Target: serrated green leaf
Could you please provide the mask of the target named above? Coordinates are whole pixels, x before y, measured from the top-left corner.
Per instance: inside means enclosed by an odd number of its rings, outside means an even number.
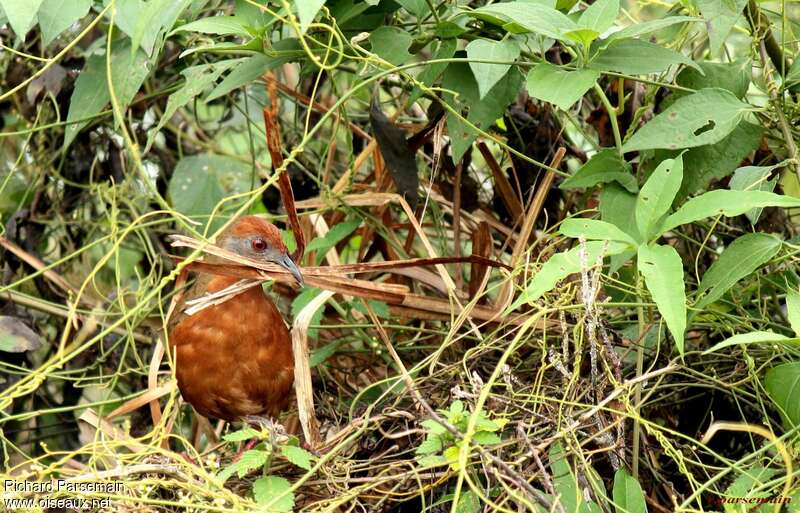
[[[446,428],[442,425],[436,421],[432,419],[427,419],[420,422],[420,425],[426,429],[431,433],[436,434],[443,434],[448,432]]]
[[[683,177],[683,163],[681,155],[673,159],[668,159],[661,162],[645,183],[637,197],[635,211],[635,217],[638,231],[645,242],[661,234],[657,230],[660,221],[668,212],[680,188]]]
[[[780,365],[769,370],[766,375],[765,380],[765,387],[770,397],[780,409],[784,424],[787,429],[791,429],[800,424],[800,362],[793,362]]]
[[[750,233],[737,238],[719,257],[717,261],[707,270],[698,286],[697,293],[698,300],[695,307],[701,309],[715,302],[740,280],[750,275],[760,267],[771,260],[774,255],[779,251],[782,245],[781,240],[771,235],[760,233]]]
[[[249,427],[244,428],[230,433],[225,434],[222,438],[226,441],[231,442],[238,442],[248,440],[255,438],[260,438],[262,434],[258,431],[254,429]]]
[[[587,69],[581,69],[572,71],[563,69],[549,63],[543,62],[533,67],[527,76],[526,82],[528,93],[535,98],[554,104],[563,110],[567,110],[579,100],[593,86],[600,75],[598,71]]]
[[[67,29],[87,14],[92,4],[92,0],[44,0],[38,12],[39,26],[42,33],[42,42],[44,46],[48,45],[65,30]]]
[[[568,237],[577,238],[581,236],[588,240],[603,240],[624,242],[634,246],[638,243],[635,240],[616,226],[610,223],[598,220],[590,219],[585,219],[571,218],[562,222],[559,228],[559,232]]]
[[[441,455],[431,454],[433,455],[428,455],[418,458],[417,461],[421,467],[426,468],[444,465],[448,463],[447,458]]]
[[[645,498],[641,487],[638,481],[626,472],[625,468],[621,468],[615,473],[613,488],[613,498],[615,505],[616,513],[647,513],[647,508]]]
[[[593,156],[580,168],[559,186],[563,189],[589,188],[601,183],[617,182],[631,193],[635,193],[639,190],[636,178],[632,173],[631,167],[619,154],[615,149],[608,148],[601,150]]]
[[[748,191],[714,190],[701,195],[688,201],[679,209],[665,219],[660,231],[662,233],[679,226],[717,215],[722,215],[730,217],[743,214],[753,208],[774,207],[782,207],[787,208],[800,207],[800,199],[763,191]]]
[[[281,453],[288,461],[297,466],[306,470],[311,470],[313,466],[313,461],[315,458],[310,452],[298,446],[285,445],[281,447]]]
[[[679,351],[682,355],[684,351],[684,334],[686,327],[686,300],[683,276],[683,268],[681,259],[676,250],[670,246],[664,245],[641,245],[638,251],[638,268],[652,297],[675,340]]]
[[[466,47],[467,57],[472,60],[483,61],[514,62],[520,53],[519,45],[513,40],[507,39],[499,41],[477,39],[470,42]],[[511,64],[496,64],[488,62],[474,62],[470,61],[469,65],[473,72],[478,88],[480,100],[484,98],[492,88],[510,69]]]
[[[428,437],[417,447],[416,452],[417,455],[427,455],[437,453],[443,450],[443,443],[441,438],[437,435],[428,435]]]
[[[602,71],[611,71],[631,75],[643,75],[663,72],[671,66],[681,64],[692,67],[698,68],[698,64],[691,59],[676,51],[645,41],[637,39],[619,39],[610,43],[593,57],[589,64],[590,68]]]
[[[480,431],[473,434],[473,439],[477,444],[482,445],[490,445],[502,443],[502,439],[496,434],[491,432],[485,431]]]
[[[217,474],[217,478],[224,482],[236,473],[241,478],[251,471],[262,467],[266,462],[270,453],[263,450],[253,449],[244,452],[237,461],[228,466]]]
[[[268,511],[281,512],[291,512],[294,507],[294,495],[291,489],[291,484],[287,479],[277,476],[266,476],[256,480],[253,484],[253,491],[254,497],[257,503],[267,506]]]
[[[715,89],[705,89],[679,99],[672,105],[638,130],[622,147],[624,152],[660,148],[675,149],[693,147],[716,143],[731,133],[741,120],[743,116],[751,107],[737,98],[730,91]]]
[[[521,295],[506,311],[511,312],[523,304],[533,302],[547,292],[553,289],[559,281],[574,273],[580,272],[584,264],[582,264],[580,254],[581,250],[580,246],[561,253],[557,253],[544,263],[540,269],[533,274],[533,278]],[[605,257],[621,253],[630,247],[629,244],[616,242],[607,243],[603,241],[588,241],[586,245],[585,261],[588,268],[593,268],[598,257],[604,250]]]

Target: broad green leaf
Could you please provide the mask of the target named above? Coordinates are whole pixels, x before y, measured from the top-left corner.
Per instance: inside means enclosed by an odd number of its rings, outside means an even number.
[[[578,23],[581,27],[593,30],[600,34],[606,31],[613,25],[619,11],[620,5],[619,0],[597,0],[585,10],[581,15]]]
[[[42,42],[44,46],[48,45],[65,30],[71,26],[86,15],[92,4],[92,0],[44,0],[41,5],[38,14],[39,26],[42,33]]]
[[[743,116],[751,107],[737,98],[731,92],[721,89],[712,88],[702,90],[680,99],[641,128],[623,145],[623,152],[661,148],[673,149],[693,147],[716,143],[732,132],[740,122]]]
[[[567,32],[579,29],[578,25],[564,14],[546,5],[519,1],[498,3],[479,8],[469,13],[480,17],[486,16],[517,24],[527,30],[557,40],[565,40]]]
[[[729,187],[732,190],[756,190],[769,192],[773,191],[777,183],[777,178],[770,180],[768,178],[771,173],[777,166],[745,166],[736,170],[730,180]],[[754,208],[744,213],[754,226],[757,222],[763,209],[761,208]]]
[[[700,10],[703,17],[707,22],[709,42],[709,49],[712,55],[716,55],[720,50],[732,28],[742,16],[742,12],[748,0],[695,0]]]
[[[615,505],[615,509],[617,513],[647,513],[647,508],[645,498],[641,487],[638,481],[630,475],[624,468],[620,468],[615,474],[613,488],[613,498]]]
[[[257,503],[267,506],[267,511],[282,512],[291,512],[294,507],[294,495],[291,489],[291,484],[287,479],[277,476],[266,476],[260,478],[253,483],[253,494]]]
[[[593,30],[585,28],[580,28],[575,30],[569,31],[565,33],[568,39],[578,43],[583,46],[588,48],[591,44],[594,41],[598,38],[600,34]]]
[[[417,75],[416,79],[427,86],[432,86],[436,80],[444,71],[449,64],[445,62],[433,63],[426,64],[425,68]],[[433,55],[432,60],[449,59],[453,57],[458,45],[458,40],[454,38],[452,39],[444,39],[440,41]],[[422,95],[422,89],[416,86],[409,97],[409,103],[416,102]]]
[[[418,17],[422,17],[429,13],[430,9],[429,5],[426,0],[397,0],[397,4],[398,3],[405,9],[411,13]]]
[[[676,78],[676,83],[681,86],[696,90],[715,87],[730,91],[738,98],[743,99],[747,92],[750,82],[750,77],[752,70],[752,62],[748,60],[743,60],[736,62],[729,62],[721,63],[704,61],[699,63],[699,69],[689,68],[683,69]]]
[[[118,26],[130,36],[134,48],[141,47],[151,57],[158,43],[159,49],[164,35],[171,30],[181,13],[191,0],[150,0],[146,2],[134,0],[121,0],[115,4],[117,11],[115,19]]]
[[[636,240],[642,240],[636,224],[635,215],[635,208],[637,199],[637,195],[633,194],[614,183],[610,183],[603,187],[599,197],[600,203],[599,208],[602,220],[613,224]]]
[[[795,208],[800,206],[800,199],[763,191],[749,191],[715,190],[691,199],[673,214],[665,219],[660,231],[662,233],[678,226],[694,222],[709,217],[720,215],[730,217],[743,214],[753,208],[774,207]]]
[[[455,513],[479,513],[482,509],[482,505],[478,495],[468,488],[467,490],[461,492],[456,508]]]
[[[792,329],[797,336],[800,337],[800,291],[794,288],[787,291],[786,299],[787,309],[787,316]]]
[[[629,248],[629,244],[616,242],[607,243],[603,241],[590,241],[585,243],[585,250],[583,262],[581,256],[582,248],[578,246],[564,252],[558,253],[549,258],[533,276],[526,289],[508,310],[509,312],[526,303],[531,303],[547,292],[553,289],[559,281],[572,274],[579,272],[583,269],[590,269],[594,267],[599,255],[608,256],[618,254]]]
[[[314,456],[308,451],[298,446],[284,445],[281,448],[281,452],[284,457],[293,464],[306,470],[311,470],[313,464]]]
[[[247,29],[248,21],[236,16],[216,16],[203,18],[176,28],[170,34],[181,32],[194,32],[207,34],[224,35],[231,35],[233,34],[247,37],[251,34]]]
[[[554,104],[563,110],[567,110],[573,105],[593,86],[600,75],[598,71],[582,69],[572,71],[563,69],[544,61],[532,68],[527,77],[527,90],[530,95],[538,99]]]
[[[692,67],[698,67],[697,63],[679,52],[638,39],[619,39],[610,43],[596,54],[589,63],[589,67],[601,71],[611,71],[631,75],[642,75],[662,72],[673,65],[683,64]]]
[[[520,49],[515,41],[508,39],[500,41],[493,41],[477,39],[470,42],[466,47],[468,59],[479,61],[493,61],[513,63],[520,54]],[[492,88],[510,69],[511,64],[495,64],[487,62],[476,62],[470,61],[469,65],[473,72],[478,88],[480,100],[484,98]]]
[[[610,35],[604,42],[609,42],[620,39],[634,38],[660,30],[679,23],[696,22],[703,21],[699,18],[684,16],[671,16],[663,18],[636,23]]]
[[[502,439],[496,434],[491,432],[485,431],[480,431],[475,433],[473,437],[474,442],[479,445],[490,445],[502,443]]]
[[[776,470],[757,465],[744,471],[741,475],[737,477],[725,491],[725,495],[731,498],[735,498],[736,502],[724,502],[723,505],[725,513],[742,513],[746,508],[742,507],[743,499],[760,498],[765,498],[773,495],[766,492],[762,486],[767,483],[777,474]],[[770,510],[763,506],[761,507],[756,506],[749,509],[755,513],[765,513]]]
[[[261,436],[261,432],[249,427],[248,427],[229,433],[223,436],[223,440],[230,442],[238,442],[253,439]]]
[[[765,387],[770,397],[781,410],[781,414],[786,428],[790,429],[800,424],[800,362],[793,362],[780,365],[769,370],[766,375],[765,380]]]
[[[660,235],[661,232],[656,231],[659,222],[669,210],[681,185],[683,177],[683,165],[682,158],[680,155],[674,159],[668,159],[661,162],[643,186],[637,197],[635,215],[638,231],[646,242]]]
[[[64,144],[65,148],[73,141],[78,132],[90,122],[90,118],[98,114],[110,101],[106,72],[106,59],[104,55],[92,55],[87,60],[76,82],[70,101],[70,106],[67,118],[68,125],[65,131]],[[117,99],[123,112],[136,94],[150,71],[151,64],[144,53],[138,50],[132,56],[130,44],[127,40],[113,46],[111,57],[112,81]]]
[[[14,32],[20,40],[24,41],[27,33],[33,26],[36,21],[38,12],[43,0],[0,0],[0,4]]]
[[[556,506],[554,510],[559,511],[562,507],[565,512],[576,513],[579,511],[578,507],[583,501],[583,497],[576,477],[567,458],[567,454],[560,442],[555,442],[551,448],[548,455],[554,488],[560,504],[561,508]]]
[[[704,351],[703,354],[709,354],[731,346],[740,345],[747,345],[757,343],[761,344],[765,343],[769,344],[778,343],[791,343],[800,341],[798,338],[790,338],[780,334],[766,331],[753,331],[755,332],[746,333],[732,336]]]
[[[599,220],[570,218],[562,222],[559,228],[559,232],[567,237],[578,238],[582,236],[588,240],[603,240],[624,242],[634,246],[638,243],[630,236],[613,224]]]
[[[150,132],[146,150],[148,150],[156,135],[179,109],[198,96],[215,82],[223,72],[241,63],[244,59],[232,59],[215,63],[192,66],[180,72],[186,78],[183,86],[169,96],[164,114],[155,128]]]
[[[19,353],[39,349],[43,343],[41,337],[18,318],[9,316],[0,316],[0,351],[6,352]]]
[[[600,183],[616,182],[632,193],[638,192],[638,186],[630,165],[622,159],[616,150],[608,148],[601,150],[593,156],[580,168],[560,185],[560,189],[590,188]]]
[[[412,43],[413,39],[409,33],[397,27],[383,26],[372,32],[369,38],[372,52],[394,65],[399,66],[405,63],[413,57],[408,51]]]
[[[638,267],[663,319],[666,323],[676,342],[676,346],[682,355],[684,351],[684,334],[686,327],[686,301],[683,276],[683,267],[680,257],[675,249],[667,245],[641,245],[638,251]]]
[[[300,23],[301,33],[305,33],[310,25],[313,21],[325,2],[325,0],[295,0],[294,2]]]
[[[697,295],[701,299],[695,304],[696,308],[701,309],[716,301],[735,284],[740,280],[750,275],[757,269],[769,261],[781,249],[782,241],[771,235],[760,233],[750,233],[737,238],[729,247],[725,249],[716,262],[707,270],[698,286]]]
[[[224,156],[207,154],[184,157],[178,162],[168,185],[168,197],[173,207],[180,213],[206,221],[206,216],[210,215],[219,201],[228,196],[249,191],[252,179],[250,166],[240,161]],[[212,229],[221,223],[222,219],[216,219]],[[228,210],[236,205],[229,203]]]
[[[267,451],[258,449],[252,449],[244,452],[238,460],[219,472],[216,477],[223,482],[227,481],[230,477],[236,474],[241,478],[250,472],[263,466],[271,453]]]
[[[327,251],[334,247],[338,243],[350,235],[362,222],[360,219],[352,219],[347,221],[341,222],[333,226],[324,237],[319,237],[312,240],[306,247],[306,252],[319,251],[318,260],[322,259]]]
[[[440,452],[443,448],[443,444],[442,439],[439,435],[429,434],[426,438],[417,448],[415,452],[418,455],[428,455]]]

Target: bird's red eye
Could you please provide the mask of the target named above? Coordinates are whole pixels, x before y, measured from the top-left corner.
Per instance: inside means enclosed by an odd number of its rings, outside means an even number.
[[[264,240],[260,238],[255,238],[257,239],[253,239],[251,243],[252,247],[255,251],[263,251],[267,248],[267,244]]]

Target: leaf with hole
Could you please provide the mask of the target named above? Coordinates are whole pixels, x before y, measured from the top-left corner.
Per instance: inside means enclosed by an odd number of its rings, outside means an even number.
[[[566,111],[579,100],[596,82],[600,75],[598,71],[588,69],[566,70],[552,64],[544,62],[533,67],[527,76],[527,90],[530,95],[536,98],[553,104]]]
[[[678,156],[674,159],[668,159],[661,162],[642,188],[637,197],[635,212],[637,229],[646,242],[662,233],[656,230],[659,222],[669,210],[680,187],[683,177],[683,166],[682,157]]]
[[[711,304],[717,300],[740,280],[751,275],[760,267],[771,260],[778,252],[782,245],[781,240],[771,235],[760,233],[750,233],[737,238],[719,257],[704,274],[702,279],[698,286],[697,293],[698,300],[695,307],[701,309]]]
[[[766,375],[765,380],[765,387],[770,397],[780,409],[784,424],[787,430],[800,425],[800,362],[793,362],[780,365],[769,370]]]
[[[702,90],[679,99],[672,105],[638,130],[634,134],[623,146],[624,152],[661,148],[673,149],[694,147],[718,142],[734,130],[744,115],[751,107],[737,98],[732,92],[721,89],[713,88]]]
[[[676,346],[680,353],[684,353],[684,333],[686,329],[686,300],[683,276],[683,268],[681,259],[676,250],[670,246],[664,245],[641,245],[638,251],[638,269],[644,278],[645,284],[676,342]]]

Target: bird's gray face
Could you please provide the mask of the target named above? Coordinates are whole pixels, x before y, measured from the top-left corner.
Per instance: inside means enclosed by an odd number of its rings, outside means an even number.
[[[299,285],[303,285],[304,281],[300,270],[296,264],[289,255],[281,240],[277,242],[281,245],[279,247],[275,241],[271,241],[269,236],[255,235],[244,237],[228,237],[223,240],[221,246],[222,248],[242,256],[256,260],[274,263],[282,267],[291,273]]]

